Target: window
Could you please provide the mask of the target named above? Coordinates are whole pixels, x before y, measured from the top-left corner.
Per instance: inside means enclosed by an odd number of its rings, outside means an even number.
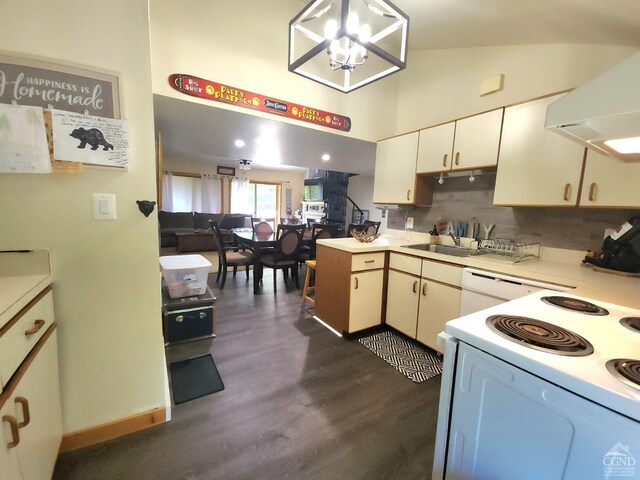
[[[253,216],[267,218],[279,218],[280,208],[280,185],[257,182],[251,182],[249,188],[249,205],[253,207]]]
[[[199,210],[201,194],[201,183],[200,178],[189,177],[185,176],[174,175],[172,188],[173,212],[186,212],[197,211]]]

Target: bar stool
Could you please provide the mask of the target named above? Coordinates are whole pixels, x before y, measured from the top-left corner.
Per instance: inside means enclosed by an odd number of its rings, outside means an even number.
[[[315,284],[312,286],[310,286],[312,273],[313,271],[315,275],[316,260],[306,260],[305,264],[307,267],[302,297],[303,299],[303,305],[307,300],[313,305],[315,305],[315,301],[314,296],[309,296],[311,294],[315,295]],[[314,280],[315,283],[315,277]]]

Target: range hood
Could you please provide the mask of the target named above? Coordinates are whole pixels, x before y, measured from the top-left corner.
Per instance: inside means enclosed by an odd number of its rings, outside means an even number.
[[[607,155],[612,156],[627,162],[640,162],[640,53],[636,53],[628,59],[550,104],[547,109],[545,127]]]

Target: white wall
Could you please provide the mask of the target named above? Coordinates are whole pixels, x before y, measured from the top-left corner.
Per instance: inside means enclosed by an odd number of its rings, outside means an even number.
[[[633,48],[613,46],[550,44],[450,49],[409,52],[410,61],[405,74],[399,77],[399,89],[396,134],[415,130],[461,117],[555,92],[577,87],[637,51]],[[479,92],[481,82],[499,73],[505,74],[504,90],[481,98]]]
[[[120,76],[120,90],[123,119],[128,120],[131,160],[128,171],[88,168],[80,174],[23,175],[0,175],[0,249],[45,249],[51,251],[54,280],[55,317],[59,325],[59,342],[64,430],[70,432],[118,419],[165,405],[164,388],[164,353],[161,326],[157,224],[156,213],[145,219],[134,202],[139,199],[155,200],[155,173],[151,80],[148,29],[148,9],[146,0],[112,0],[108,2],[93,0],[22,0],[5,4],[0,17],[0,44],[3,50],[14,55],[30,55],[117,72]],[[91,199],[94,192],[116,194],[118,219],[114,221],[93,221]]]
[[[381,223],[379,230],[380,234],[385,232],[387,224],[387,216],[382,217],[382,211],[375,208],[373,201],[373,192],[374,176],[358,175],[349,178],[348,192],[348,196],[359,206],[361,210],[369,210],[369,220],[374,221],[380,221]],[[348,208],[347,215],[347,223],[350,223],[352,218],[352,208]]]
[[[398,73],[352,93],[344,94],[287,71],[288,33],[288,21],[306,5],[299,0],[280,0],[273,2],[262,0],[192,0],[187,4],[173,0],[152,0],[150,7],[153,81],[154,93],[222,108],[229,108],[274,119],[274,115],[262,114],[184,95],[170,88],[167,77],[173,73],[188,74],[285,100],[349,116],[352,120],[352,131],[343,135],[373,141],[392,134],[395,127],[395,110],[398,78],[405,72]],[[328,129],[287,119],[281,120],[309,128]]]

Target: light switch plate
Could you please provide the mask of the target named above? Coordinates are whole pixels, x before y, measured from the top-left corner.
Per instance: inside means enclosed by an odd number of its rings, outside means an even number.
[[[410,229],[412,229],[414,226],[414,218],[412,217],[407,217],[405,225],[405,228]]]
[[[116,198],[114,194],[107,194],[93,193],[93,211],[94,219],[101,220],[114,220],[117,218],[116,211]]]

